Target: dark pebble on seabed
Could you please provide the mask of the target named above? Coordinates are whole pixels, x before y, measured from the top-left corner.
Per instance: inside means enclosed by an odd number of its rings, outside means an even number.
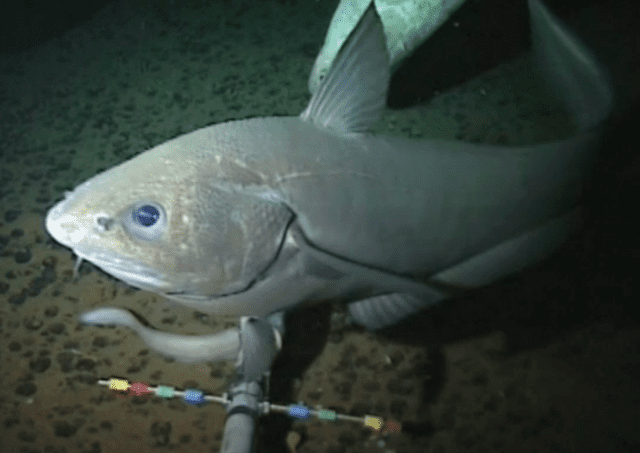
[[[45,323],[41,320],[35,317],[28,317],[30,318],[25,318],[23,321],[23,326],[27,329],[33,331],[40,329],[43,325]]]
[[[9,345],[8,347],[10,351],[15,352],[17,352],[21,350],[22,349],[22,345],[18,342],[16,341],[12,341]]]
[[[17,434],[17,438],[25,442],[32,442],[36,440],[37,438],[37,434],[33,432],[21,431],[20,430]],[[27,451],[33,451],[31,450],[24,450]]]
[[[48,331],[53,334],[58,335],[62,334],[65,330],[65,325],[61,323],[56,323],[50,326],[49,325]]]
[[[70,437],[74,435],[77,431],[77,427],[74,426],[65,421],[59,421],[54,423],[54,432],[56,436],[61,437]]]
[[[29,366],[32,371],[39,373],[45,372],[51,365],[51,359],[47,357],[39,357],[41,358],[34,359],[30,361]]]
[[[54,267],[45,266],[42,272],[41,277],[45,283],[49,284],[55,282],[57,275]]]
[[[36,385],[34,384],[30,381],[26,381],[19,384],[15,391],[15,393],[21,396],[30,396],[36,393],[37,389]]]
[[[30,281],[27,292],[29,296],[34,297],[40,294],[41,290],[45,288],[47,283],[40,277],[36,277]]]
[[[46,316],[50,318],[54,317],[58,314],[59,310],[57,306],[50,306],[46,308],[44,313],[45,315]]]
[[[17,219],[18,219],[21,213],[20,211],[16,210],[10,210],[4,213],[4,220],[9,223],[13,222]]]
[[[9,303],[13,305],[22,305],[26,300],[26,289],[21,292],[16,294],[11,295],[8,300]]]
[[[20,264],[29,262],[31,259],[32,255],[29,249],[29,248],[26,247],[22,250],[17,252],[14,256],[15,261]]]
[[[168,421],[164,422],[156,421],[151,425],[150,432],[150,436],[153,446],[158,447],[167,446],[169,443],[170,436],[172,429],[171,423]]]
[[[62,372],[69,372],[73,370],[73,363],[76,355],[71,352],[67,351],[63,351],[56,356],[56,360]]]

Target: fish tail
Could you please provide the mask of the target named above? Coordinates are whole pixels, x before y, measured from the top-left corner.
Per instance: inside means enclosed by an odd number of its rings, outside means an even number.
[[[607,118],[611,110],[614,98],[614,91],[610,75],[584,43],[539,0],[529,0],[533,47],[536,60],[546,82],[574,117],[581,131],[590,129],[598,125]]]

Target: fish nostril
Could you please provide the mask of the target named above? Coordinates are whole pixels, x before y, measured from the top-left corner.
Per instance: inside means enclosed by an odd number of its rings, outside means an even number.
[[[114,222],[113,218],[101,216],[96,218],[96,223],[100,226],[103,231],[109,231]]]

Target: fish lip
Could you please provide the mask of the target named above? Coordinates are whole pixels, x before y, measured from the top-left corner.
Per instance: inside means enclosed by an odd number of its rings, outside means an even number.
[[[67,207],[70,201],[70,197],[68,197],[58,202],[48,210],[47,214],[46,214],[44,223],[45,229],[49,235],[59,243],[67,247],[72,248],[72,242],[69,237],[69,236],[60,226],[60,222],[64,217],[65,208]]]
[[[72,250],[80,259],[88,261],[111,276],[137,288],[148,290],[157,291],[167,286],[167,282],[162,278],[162,275],[152,270],[148,267],[137,261],[124,258],[108,253],[86,253],[77,249]]]

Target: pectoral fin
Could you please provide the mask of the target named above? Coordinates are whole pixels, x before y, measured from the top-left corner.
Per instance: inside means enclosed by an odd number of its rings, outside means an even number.
[[[374,330],[393,325],[405,318],[423,309],[449,297],[449,295],[434,288],[431,295],[418,297],[411,294],[395,293],[378,296],[351,303],[347,306],[353,323],[361,325],[365,327],[369,330]]]

